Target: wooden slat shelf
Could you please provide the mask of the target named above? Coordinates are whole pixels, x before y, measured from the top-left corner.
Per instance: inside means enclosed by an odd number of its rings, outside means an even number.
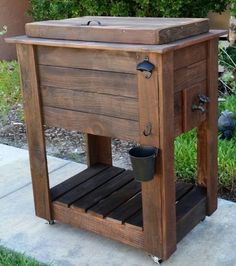
[[[65,208],[64,213],[73,212],[73,215],[86,215],[96,221],[99,219],[118,226],[119,225],[133,230],[143,231],[142,201],[141,183],[135,181],[132,171],[112,166],[101,164],[96,164],[51,189],[51,198],[54,200],[52,205],[57,219],[57,209]],[[177,233],[177,240],[180,241],[200,220],[204,219],[206,212],[206,194],[205,189],[186,183],[176,183],[176,211]],[[87,229],[85,225],[78,224],[78,226]],[[73,223],[66,217],[67,223]],[[65,222],[64,218],[60,215],[63,220]]]

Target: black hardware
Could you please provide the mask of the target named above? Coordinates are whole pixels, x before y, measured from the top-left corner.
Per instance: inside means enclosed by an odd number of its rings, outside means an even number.
[[[151,77],[152,73],[152,72],[155,67],[151,62],[150,64],[148,57],[146,57],[143,62],[142,62],[138,64],[136,69],[139,71],[143,72],[145,76],[145,78],[149,79]]]
[[[86,25],[89,26],[93,23],[97,23],[97,25],[101,26],[102,25],[100,21],[96,20],[91,20],[89,21],[88,21]]]
[[[153,179],[155,172],[155,162],[158,152],[158,148],[151,146],[136,146],[129,151],[130,158],[132,165],[132,166],[134,173],[135,179],[138,181],[148,181]]]
[[[149,123],[147,123],[143,132],[144,137],[145,136],[147,136],[151,135],[152,129],[152,125],[149,121]]]
[[[204,95],[198,95],[199,101],[199,103],[197,104],[193,104],[192,107],[192,111],[194,111],[198,110],[202,112],[203,113],[207,112],[206,111],[205,104],[210,102],[209,97],[208,97]]]

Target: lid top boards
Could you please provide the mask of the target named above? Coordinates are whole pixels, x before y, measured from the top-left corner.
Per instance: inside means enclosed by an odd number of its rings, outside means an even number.
[[[139,44],[163,44],[175,41],[199,34],[205,33],[209,31],[209,19],[191,18],[150,18],[128,17],[109,17],[87,16],[86,17],[58,20],[35,22],[26,24],[26,33],[28,37],[55,39],[84,41],[107,42],[116,43]]]

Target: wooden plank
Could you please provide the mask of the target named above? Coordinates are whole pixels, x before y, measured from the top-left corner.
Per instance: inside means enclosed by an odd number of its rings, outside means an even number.
[[[44,107],[44,123],[49,126],[55,127],[59,127],[91,134],[105,136],[114,137],[127,140],[139,140],[139,129],[138,122],[122,119],[109,117],[100,115],[78,112],[74,111],[55,108],[49,107]]]
[[[123,223],[132,216],[138,211],[142,209],[142,197],[141,193],[138,193],[132,198],[117,208],[106,217],[106,219],[112,220],[112,221],[120,223]]]
[[[183,103],[184,101],[183,108],[183,112],[184,116],[183,119],[183,132],[186,132],[197,126],[206,119],[206,113],[204,113],[198,110],[193,111],[192,109],[192,105],[194,104],[199,105],[199,95],[206,95],[206,81],[202,81],[204,82],[199,83],[187,88],[183,91]]]
[[[125,221],[128,223],[127,220],[129,217],[131,218],[129,221],[130,224],[141,227],[143,226],[143,223],[135,224],[137,223],[133,222],[132,223],[133,218],[130,217],[138,212],[140,209],[142,214],[142,207],[141,194],[137,194],[137,195],[108,215],[106,218],[121,223]],[[180,182],[179,181],[176,185],[176,201],[178,202],[183,197],[190,191],[193,189],[194,185],[186,183]],[[134,217],[134,221],[137,219],[135,218]]]
[[[178,92],[175,92],[174,97],[174,126],[175,136],[176,136],[180,135],[183,131],[183,97],[182,91]]]
[[[52,66],[67,67],[85,69],[106,71],[110,72],[131,73],[136,74],[136,57],[134,53],[122,52],[124,51],[118,52],[95,50],[91,50],[86,48],[82,50],[78,49],[71,49],[60,47],[48,47],[38,46],[37,49],[38,59],[38,63],[44,65]]]
[[[59,197],[63,195],[72,189],[76,187],[87,180],[100,173],[104,171],[108,168],[108,165],[96,164],[79,173],[61,183],[50,189],[51,199],[53,201]]]
[[[181,182],[178,182],[176,185],[176,200],[177,202],[181,200],[181,198],[185,196],[185,194],[186,194],[192,189],[194,185],[192,184],[185,183]]]
[[[75,19],[68,20],[36,22],[26,24],[26,34],[31,37],[36,37],[56,39],[90,41],[124,43],[153,44],[160,44],[167,43],[192,36],[207,32],[209,31],[209,22],[207,19],[191,18],[152,18],[152,20],[144,18],[125,18],[121,17],[117,18],[111,17],[83,17]],[[88,21],[92,21],[99,21],[99,25],[97,24],[87,25]]]
[[[87,160],[87,166],[91,166],[97,163],[101,163],[112,166],[112,147],[111,138],[109,137],[100,136],[88,134],[86,134]]]
[[[218,176],[217,161],[217,135],[218,131],[217,127],[218,105],[218,45],[218,39],[215,39],[208,42],[208,48],[207,71],[207,94],[210,99],[210,102],[207,106],[207,117],[206,121],[201,124],[198,128],[197,132],[198,146],[198,184],[207,188],[207,214],[210,215],[216,210],[217,206],[217,180]]]
[[[176,230],[175,197],[175,188],[174,161],[174,82],[173,53],[171,52],[157,57],[158,81],[158,86],[152,88],[159,92],[159,111],[159,129],[158,140],[153,141],[152,145],[159,147],[160,151],[158,158],[156,160],[156,173],[152,181],[142,183],[142,193],[144,228],[144,236],[145,250],[159,258],[166,259],[173,253],[176,248]],[[148,141],[141,144],[149,143]]]
[[[102,201],[97,204],[88,210],[88,212],[100,217],[105,217],[111,212],[122,204],[130,199],[141,190],[141,188],[140,184],[136,181],[131,181],[131,182],[121,188]]]
[[[205,80],[206,80],[206,60],[205,60],[198,62],[183,68],[179,69],[174,72],[174,85],[175,91],[180,91],[192,86],[197,83],[199,83]]]
[[[125,225],[130,228],[134,228],[135,227],[140,230],[142,229],[143,223],[143,217],[142,210],[140,210],[136,212],[133,216],[129,218],[125,221]]]
[[[111,239],[116,240],[129,245],[133,246],[137,248],[143,248],[143,232],[140,230],[136,230],[131,228],[127,228],[125,225],[119,224],[106,220],[108,219],[103,219],[94,216],[87,213],[82,213],[77,211],[77,209],[71,208],[67,208],[53,203],[53,218],[63,223],[69,224],[98,234]]]
[[[74,64],[70,65],[65,63],[69,60],[68,59],[62,62],[58,62],[58,64],[67,65],[67,67],[56,66],[51,66],[39,65],[39,71],[40,81],[41,87],[53,87],[60,88],[69,89],[81,92],[93,92],[97,93],[114,95],[126,97],[137,98],[137,80],[136,75],[124,73],[110,72],[113,70],[108,68],[108,71],[92,70],[95,68],[95,64],[87,65],[81,65],[81,67],[91,67],[90,71],[89,69],[84,69],[72,68]],[[80,62],[84,59],[79,57],[81,53],[77,49],[77,61]],[[60,52],[68,53],[67,48]],[[93,56],[93,52],[90,50],[90,57]],[[135,68],[130,70],[135,72]],[[60,57],[64,58],[63,53]],[[55,63],[57,62],[45,62],[48,63]],[[50,60],[50,56],[46,59]],[[76,66],[80,68],[80,65]]]
[[[41,91],[42,91],[42,102],[44,106],[53,107],[72,110],[94,114],[120,118],[138,121],[138,103],[137,99],[133,99],[125,97],[115,96],[111,95],[76,91],[72,90],[65,89],[61,89],[49,87],[43,87]]]
[[[158,92],[158,73],[159,69],[157,69],[157,58],[156,54],[149,54],[148,56],[149,60],[155,67],[150,78],[146,80],[144,73],[139,71],[137,74],[138,80],[138,86],[139,108],[139,127],[140,143],[147,145],[153,145],[154,142],[157,147],[159,146],[158,139],[159,141],[159,116],[158,107],[159,103]],[[144,131],[148,124],[151,124],[152,130],[149,136],[144,136]],[[139,61],[142,61],[147,56],[143,53],[143,59]]]
[[[202,220],[203,220],[206,214],[206,190],[205,192],[202,188],[196,187],[195,187],[188,193],[177,203],[176,208],[177,233],[177,240],[178,242],[189,232]]]
[[[42,47],[52,47],[57,48],[55,47],[74,48],[81,49],[92,50],[96,49],[98,53],[105,50],[108,51],[113,51],[125,53],[130,52],[134,53],[138,52],[138,53],[142,52],[151,53],[158,53],[162,54],[167,52],[176,50],[210,40],[223,35],[228,32],[224,30],[211,30],[210,32],[185,39],[163,45],[149,45],[127,44],[113,43],[95,42],[91,42],[62,40],[58,40],[38,38],[31,38],[26,36],[22,36],[7,38],[4,40],[8,43],[29,44],[33,44]],[[133,68],[127,67],[127,69],[135,69]],[[120,71],[123,72],[127,71],[122,71],[124,64],[123,67]]]
[[[42,113],[40,95],[38,87],[37,70],[35,64],[35,53],[33,45],[17,45],[17,54],[20,67],[21,83],[24,99],[24,115],[26,123],[28,140],[30,163],[32,180],[34,199],[35,209],[36,215],[51,221],[51,212],[49,188],[48,170],[47,165],[46,152],[42,119]]]
[[[56,202],[61,205],[69,207],[70,205],[84,196],[97,188],[113,178],[118,175],[124,171],[125,170],[120,168],[114,167],[109,167],[109,168],[102,172],[94,176],[73,189],[71,190],[67,193],[58,198]]]
[[[109,196],[114,192],[114,193],[122,187],[133,180],[134,178],[131,171],[125,171],[120,174],[103,185],[94,191],[93,191],[82,198],[74,202],[71,207],[78,208],[82,211],[86,211],[90,208],[97,204],[102,200],[103,200]]]
[[[174,52],[174,67],[175,71],[178,69],[183,68],[201,61],[206,60],[207,54],[207,43],[205,42],[201,42],[201,43],[194,45],[189,46],[185,48],[179,49]]]
[[[206,198],[206,193],[205,189],[198,187],[194,186],[186,195],[177,202],[176,207],[176,220],[178,221],[184,217],[198,202],[205,198]]]

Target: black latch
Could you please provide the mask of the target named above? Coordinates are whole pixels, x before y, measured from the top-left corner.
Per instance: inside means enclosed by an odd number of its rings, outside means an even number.
[[[151,77],[152,73],[152,72],[155,67],[152,63],[150,63],[148,58],[145,58],[144,61],[138,64],[136,69],[139,71],[143,72],[145,76],[145,78],[149,79]]]

